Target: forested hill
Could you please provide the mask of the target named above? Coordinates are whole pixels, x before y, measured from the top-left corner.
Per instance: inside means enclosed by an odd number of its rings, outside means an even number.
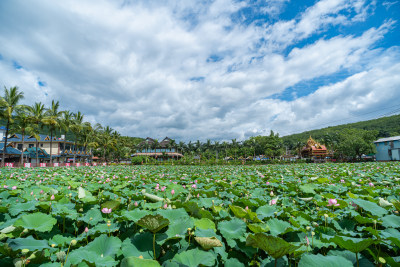
[[[347,128],[354,128],[368,130],[377,130],[379,138],[383,137],[396,136],[400,135],[400,115],[395,115],[387,117],[354,123],[346,124],[335,126],[314,130],[304,132],[290,135],[282,137],[284,143],[289,144],[294,144],[298,142],[304,143],[311,135],[314,139],[322,141],[325,135],[339,132]]]

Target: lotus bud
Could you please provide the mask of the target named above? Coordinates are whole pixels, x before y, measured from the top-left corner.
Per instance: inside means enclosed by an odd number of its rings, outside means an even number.
[[[23,255],[27,254],[29,251],[29,249],[22,249],[21,252]]]
[[[23,265],[23,264],[22,260],[18,258],[19,259],[14,259],[13,262],[15,267],[22,267]]]
[[[141,259],[143,259],[143,256],[141,255],[138,257]]]
[[[324,217],[327,218],[330,216],[328,214],[324,214]]]
[[[76,241],[75,239],[71,241],[70,244],[71,246],[75,246],[77,243],[77,239]]]
[[[24,234],[28,233],[29,230],[25,228],[23,231]]]
[[[378,259],[379,261],[380,262],[384,264],[386,263],[386,261],[383,257],[379,257]]]
[[[310,231],[311,227],[309,226],[307,226],[306,229],[308,231]]]
[[[311,235],[314,236],[315,236],[315,232],[311,232]]]
[[[57,244],[51,244],[51,246],[53,249],[56,245]]]

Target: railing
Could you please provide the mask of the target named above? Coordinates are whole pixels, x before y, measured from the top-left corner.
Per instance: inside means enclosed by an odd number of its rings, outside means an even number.
[[[18,162],[15,162],[11,163],[5,163],[5,167],[8,168],[19,168],[24,167],[22,168],[49,167],[73,167],[92,166],[105,166],[108,164],[104,162],[100,163],[83,163],[79,162],[75,163],[51,163],[53,164],[47,163],[26,163],[22,164]]]

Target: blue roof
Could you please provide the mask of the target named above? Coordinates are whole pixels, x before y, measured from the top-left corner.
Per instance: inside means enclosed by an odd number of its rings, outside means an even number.
[[[0,130],[6,131],[7,128],[4,126],[0,126]]]
[[[17,155],[21,155],[21,151],[19,151],[19,150],[12,147],[7,146],[6,148],[6,152],[4,153],[8,154]],[[4,143],[0,143],[0,154],[2,154],[3,153]]]
[[[8,138],[7,141],[14,142],[22,142],[22,135],[20,134],[14,134]],[[45,135],[39,134],[39,142],[50,142],[50,137],[49,135]],[[32,136],[26,135],[24,137],[24,142],[36,142],[36,138]],[[59,141],[73,143],[72,141],[69,141],[57,138],[58,137],[53,137],[53,141]],[[3,140],[4,142],[4,137]]]

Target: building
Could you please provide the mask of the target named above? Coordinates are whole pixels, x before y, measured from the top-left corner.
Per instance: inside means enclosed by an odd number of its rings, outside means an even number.
[[[376,160],[379,161],[389,161],[400,160],[400,136],[396,136],[394,137],[384,138],[378,139],[378,140],[374,142],[377,151],[376,156]]]
[[[310,136],[305,147],[301,150],[301,156],[304,158],[308,158],[315,162],[325,162],[328,155],[328,153],[327,149],[325,145],[322,145],[317,142]]]
[[[173,145],[174,141],[166,136],[160,143],[154,139],[148,137],[139,144],[135,154],[132,155],[133,157],[138,156],[147,156],[152,157],[160,161],[171,158],[176,160],[184,156],[180,153],[178,153]]]
[[[66,140],[63,138],[54,137],[51,143],[50,136],[46,135],[39,135],[38,144],[38,158],[40,162],[50,162],[50,147],[52,142],[52,153],[53,162],[65,162],[72,161],[75,154],[76,161],[89,159],[91,154],[82,147],[78,147],[75,151],[74,142]],[[36,138],[33,136],[24,136],[24,142],[22,142],[22,134],[13,134],[7,139],[8,143],[7,147],[8,146],[15,148],[19,151],[24,153],[24,157],[27,157],[27,162],[36,163]],[[2,142],[4,143],[4,137]]]
[[[18,162],[21,156],[21,151],[15,149],[9,142],[6,147],[5,156],[6,161],[9,162]],[[4,148],[4,142],[0,143],[0,158],[2,157]]]

